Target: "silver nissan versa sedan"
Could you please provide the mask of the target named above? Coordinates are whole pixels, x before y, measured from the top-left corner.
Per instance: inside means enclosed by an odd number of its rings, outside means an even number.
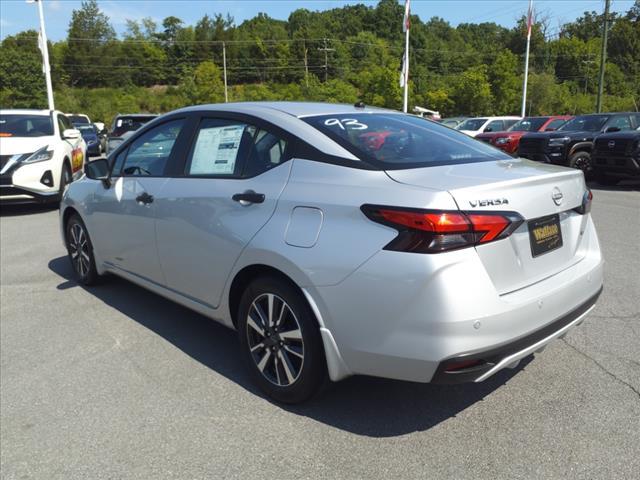
[[[327,376],[334,381],[359,374],[431,383],[479,382],[535,353],[582,321],[594,306],[603,286],[603,262],[590,210],[592,197],[581,171],[514,158],[466,135],[415,116],[370,107],[314,103],[260,102],[196,106],[175,111],[151,121],[104,159],[87,163],[84,177],[68,186],[59,212],[64,241],[80,284],[90,285],[106,272],[116,274],[237,330],[243,355],[257,384],[273,399],[290,403],[304,401],[317,392]]]

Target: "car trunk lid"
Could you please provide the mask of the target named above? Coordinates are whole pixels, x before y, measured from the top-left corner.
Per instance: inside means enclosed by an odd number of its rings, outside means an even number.
[[[473,163],[403,170],[391,170],[386,173],[395,181],[416,186],[446,190],[452,195],[460,210],[467,212],[516,212],[525,219],[524,223],[507,238],[478,246],[476,250],[499,294],[506,294],[520,289],[554,275],[580,261],[585,254],[582,244],[582,233],[585,227],[586,217],[573,210],[580,206],[586,189],[582,172],[571,169],[519,159],[501,161]],[[561,246],[540,254],[540,238],[536,239],[538,250],[534,252],[531,239],[536,236],[528,227],[542,227],[534,221],[549,218],[549,222],[554,223],[553,215],[557,215],[561,237]]]

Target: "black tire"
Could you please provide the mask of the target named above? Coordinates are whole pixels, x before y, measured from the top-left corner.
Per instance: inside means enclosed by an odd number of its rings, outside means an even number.
[[[61,176],[59,184],[59,199],[62,200],[63,195],[65,187],[72,181],[72,174],[69,165],[65,162],[62,167]]]
[[[238,332],[243,356],[256,383],[269,397],[279,402],[291,404],[303,402],[314,396],[325,383],[327,377],[325,356],[320,332],[313,313],[300,291],[286,281],[274,276],[263,276],[252,281],[245,290],[241,298],[238,310]],[[271,322],[269,322],[268,304],[272,302]]]
[[[606,175],[607,174],[603,172],[599,172],[595,175],[597,183],[604,186],[614,186],[618,184],[621,180],[620,178],[613,177]]]
[[[99,276],[97,272],[93,251],[93,247],[86,227],[80,216],[74,213],[70,217],[67,222],[65,228],[65,239],[68,253],[77,281],[81,284],[89,286],[95,284]]]
[[[585,176],[585,178],[590,175],[592,171],[591,164],[591,157],[589,152],[581,151],[573,154],[569,159],[569,165],[570,167],[582,170]]]

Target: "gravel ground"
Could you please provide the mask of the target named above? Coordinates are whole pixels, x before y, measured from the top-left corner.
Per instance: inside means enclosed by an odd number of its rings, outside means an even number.
[[[75,284],[58,234],[57,211],[40,207],[2,208],[1,227],[0,323],[0,477],[8,479],[240,478],[317,479],[327,478],[472,479],[636,479],[640,477],[640,207],[640,186],[630,186],[596,191],[593,212],[607,264],[605,290],[595,310],[582,325],[516,370],[503,372],[484,383],[458,386],[432,386],[361,377],[344,380],[307,405],[286,408],[267,401],[252,385],[241,364],[234,332],[125,281],[112,277],[96,288],[84,289]]]

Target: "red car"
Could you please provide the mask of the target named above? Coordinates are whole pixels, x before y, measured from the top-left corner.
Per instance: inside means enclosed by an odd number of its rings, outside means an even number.
[[[517,152],[520,139],[523,135],[529,132],[540,132],[557,130],[561,126],[573,117],[571,116],[542,116],[540,117],[526,117],[520,120],[506,131],[484,133],[478,134],[475,138],[495,146],[508,153],[513,153]]]

